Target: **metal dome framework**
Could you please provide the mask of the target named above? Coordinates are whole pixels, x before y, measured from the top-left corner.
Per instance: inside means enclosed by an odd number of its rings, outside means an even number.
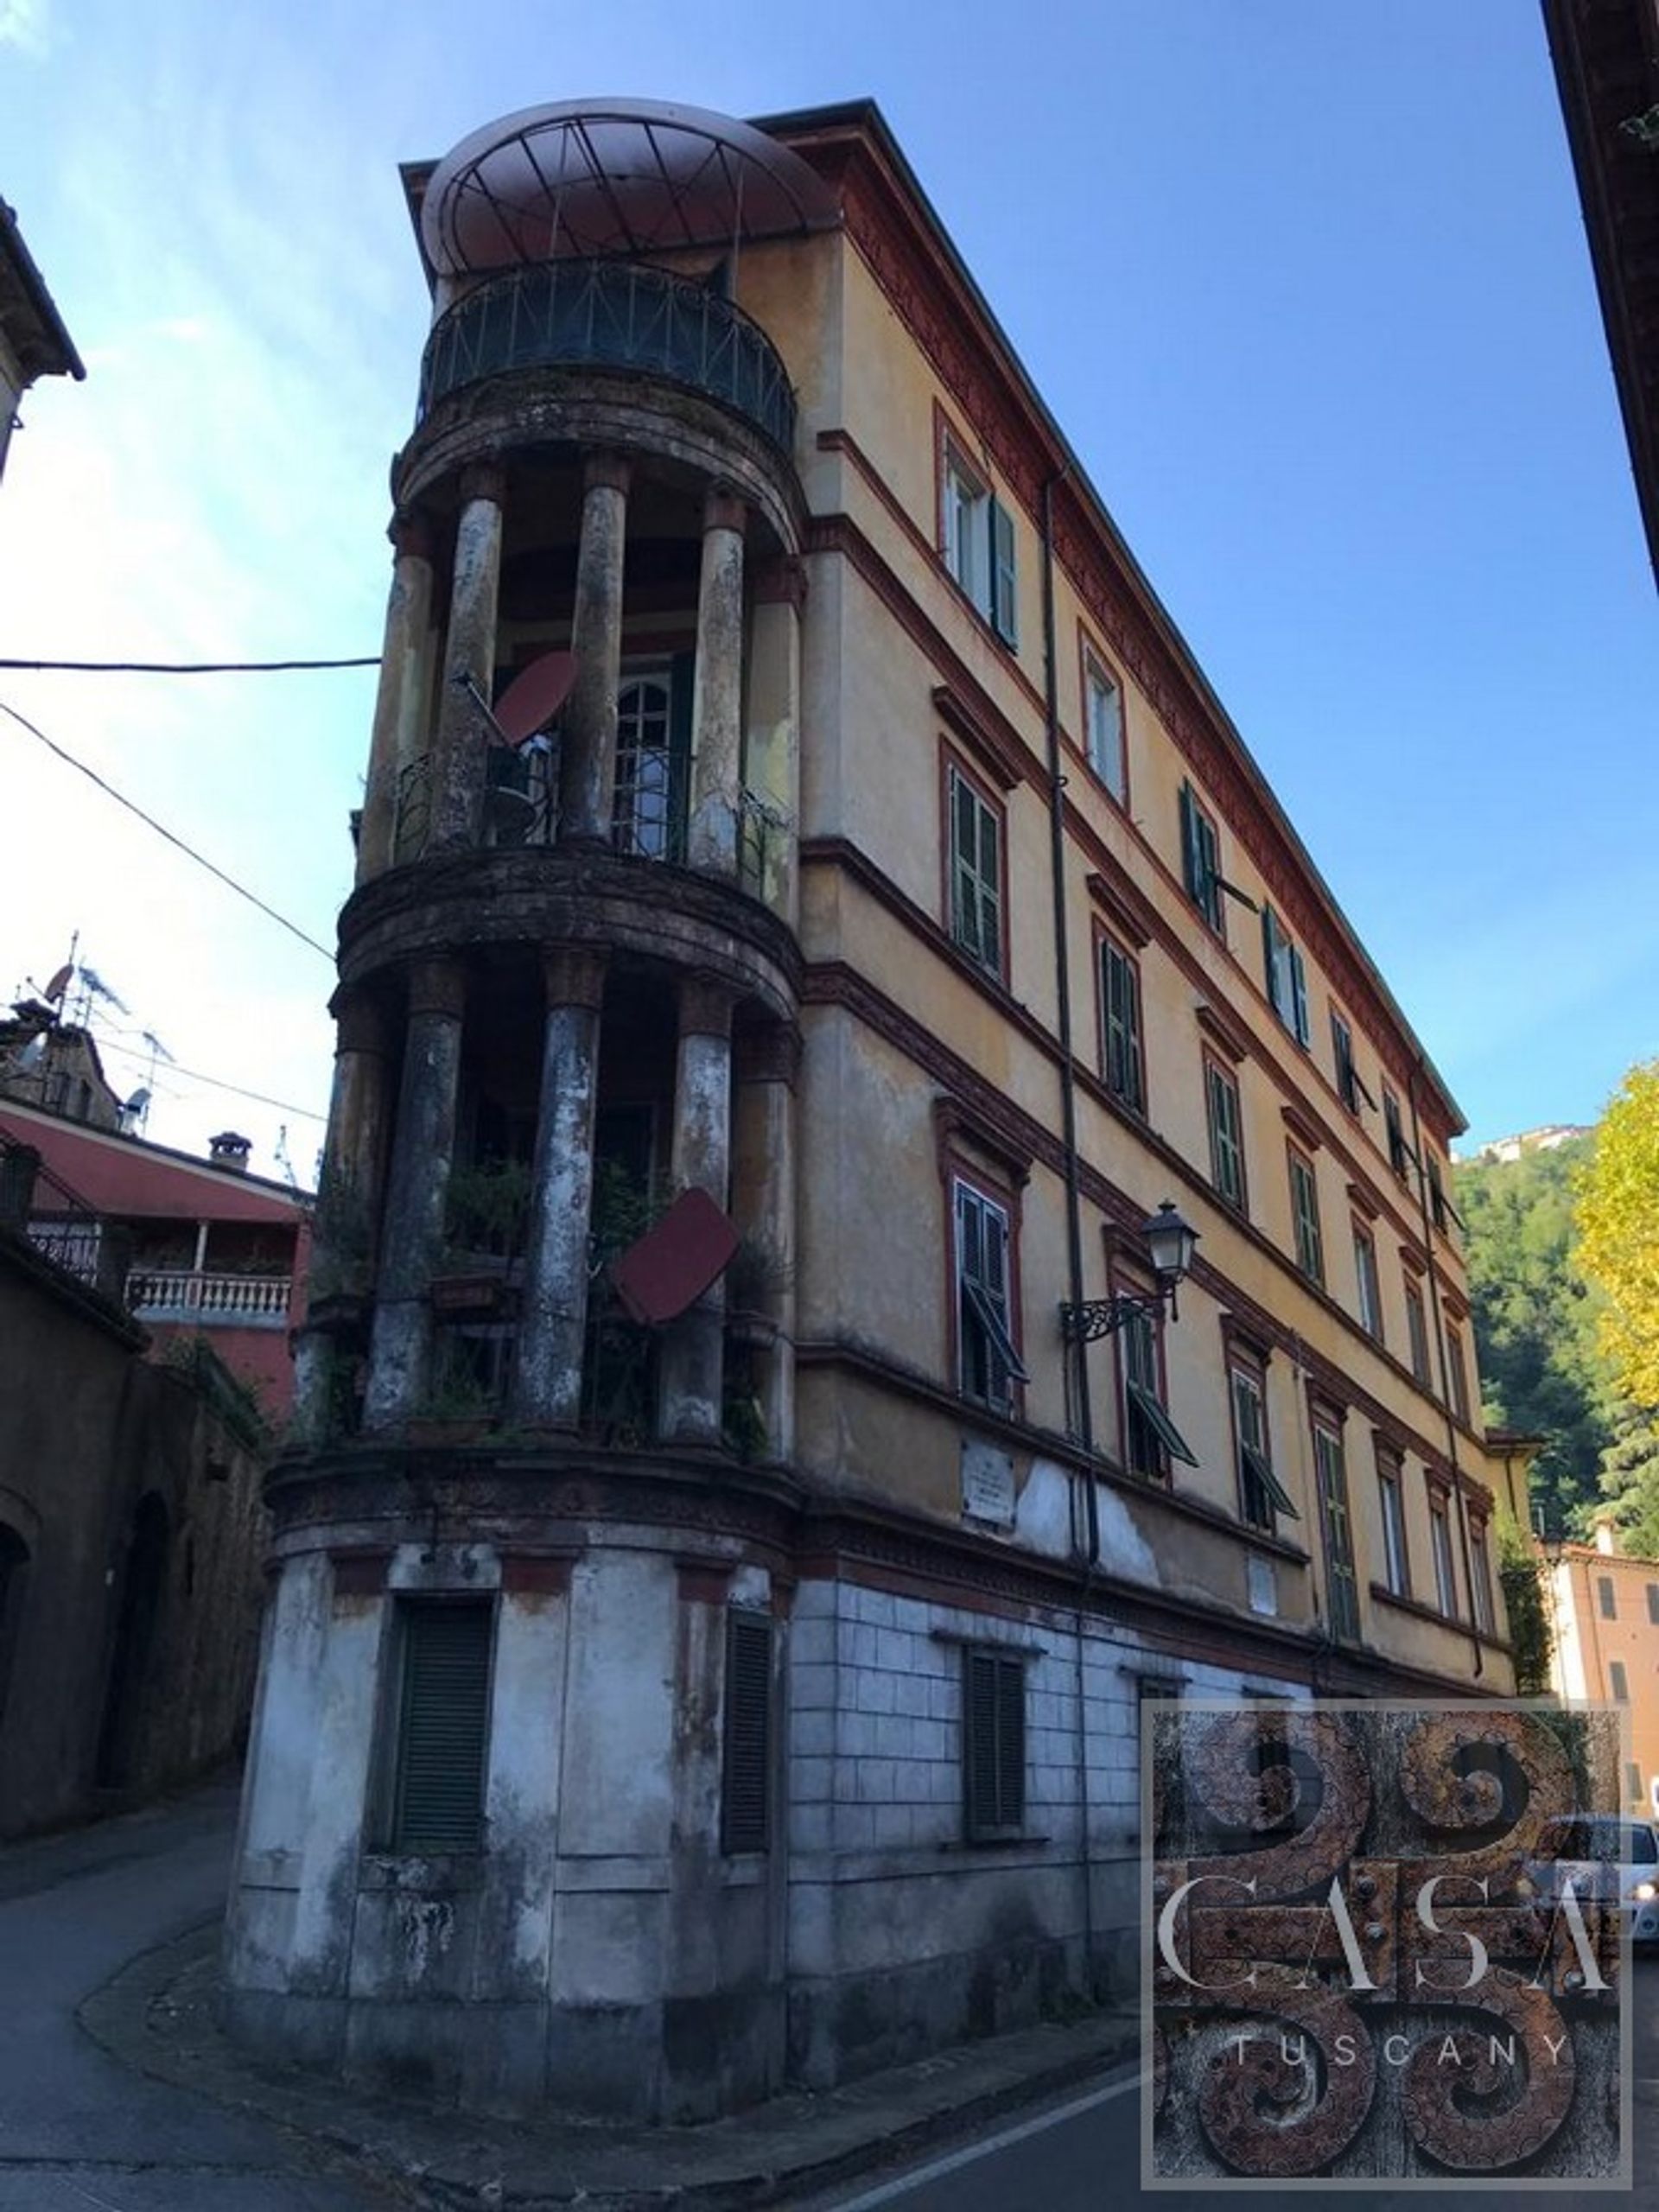
[[[477,275],[553,259],[634,257],[690,247],[734,250],[744,239],[824,229],[840,219],[836,194],[799,156],[751,125],[701,109],[638,101],[603,100],[557,104],[518,111],[467,137],[438,164],[424,193],[420,219],[423,247],[435,270],[453,276]]]

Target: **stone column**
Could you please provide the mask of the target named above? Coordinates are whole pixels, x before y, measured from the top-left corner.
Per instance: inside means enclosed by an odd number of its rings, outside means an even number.
[[[404,1068],[380,1235],[380,1254],[364,1419],[365,1428],[385,1428],[403,1421],[419,1408],[428,1388],[431,1351],[431,1319],[426,1294],[443,1244],[448,1189],[453,1154],[465,999],[465,973],[458,960],[438,958],[420,963],[411,970]]]
[[[390,532],[395,550],[393,578],[388,605],[364,809],[359,836],[356,880],[360,885],[392,864],[398,790],[402,772],[414,760],[423,721],[432,582],[429,531],[420,516],[402,512],[395,518]]]
[[[468,677],[485,702],[493,696],[505,474],[496,466],[481,465],[463,471],[460,486],[462,505],[457,529],[442,691],[433,766],[432,824],[428,849],[447,849],[474,844],[478,838],[489,728],[463,677]]]
[[[606,955],[602,950],[571,946],[549,951],[544,963],[546,1010],[540,1098],[527,1243],[524,1298],[518,1336],[513,1395],[515,1415],[529,1424],[574,1429],[579,1423],[585,1344],[594,1118]]]
[[[761,1456],[770,1461],[787,1462],[793,1452],[796,1233],[795,1094],[801,1039],[794,1027],[778,1022],[741,1039],[736,1056],[732,1213],[746,1249],[729,1274],[727,1305],[744,1307],[759,1340],[750,1352],[766,1440]]]
[[[725,985],[694,975],[681,980],[678,1001],[679,1029],[671,1176],[677,1191],[699,1185],[723,1209],[728,1204],[730,1161],[732,994]],[[718,1280],[691,1309],[666,1329],[663,1338],[658,1431],[665,1441],[718,1446],[722,1428],[723,1283]]]
[[[337,1042],[331,1102],[313,1233],[308,1304],[314,1308],[330,1297],[361,1295],[369,1285],[374,1226],[379,1216],[387,1098],[385,1027],[378,1005],[360,992],[343,990],[336,996]],[[310,1442],[321,1442],[327,1432],[336,1332],[307,1319],[295,1345],[295,1419],[300,1433]]]
[[[791,928],[798,925],[799,759],[801,618],[806,588],[804,564],[794,558],[779,558],[761,569],[755,577],[751,627],[744,782],[768,809],[763,825],[763,862],[757,893]]]
[[[741,787],[741,708],[743,639],[743,536],[746,512],[742,501],[718,486],[705,499],[692,711],[692,751],[687,856],[690,867],[732,879],[737,874],[737,830]]]
[[[571,635],[575,674],[561,722],[559,841],[610,844],[615,775],[629,462],[618,454],[594,453],[587,460]]]

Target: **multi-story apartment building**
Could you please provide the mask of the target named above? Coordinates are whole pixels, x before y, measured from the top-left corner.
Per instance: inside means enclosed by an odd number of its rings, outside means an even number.
[[[1597,1518],[1592,1545],[1546,1541],[1542,1546],[1547,1621],[1551,1633],[1551,1688],[1563,1700],[1622,1706],[1630,1716],[1630,1739],[1624,1775],[1626,1808],[1649,1815],[1659,1813],[1659,1560],[1627,1555],[1619,1549],[1616,1522],[1607,1515]]]
[[[601,103],[526,111],[404,175],[435,306],[416,429],[395,466],[395,569],[354,893],[341,918],[339,1054],[299,1399],[306,1440],[272,1472],[276,1569],[231,1915],[231,2018],[264,2044],[478,2099],[705,2113],[792,2079],[823,2085],[1128,1979],[1137,1902],[1139,1703],[1146,1694],[1452,1695],[1511,1687],[1491,1551],[1505,1474],[1484,1442],[1446,1159],[1459,1111],[1005,340],[874,108],[861,104],[743,124],[694,111]],[[1173,1303],[1145,1232],[1166,1201],[1201,1239]]]

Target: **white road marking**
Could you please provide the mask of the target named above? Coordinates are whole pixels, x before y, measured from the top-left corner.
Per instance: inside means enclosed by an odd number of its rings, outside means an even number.
[[[1142,2076],[1136,2071],[1063,2106],[981,2139],[971,2145],[941,2157],[894,2181],[836,2205],[834,2212],[870,2212],[951,2172],[1110,2101],[1140,2087]]]

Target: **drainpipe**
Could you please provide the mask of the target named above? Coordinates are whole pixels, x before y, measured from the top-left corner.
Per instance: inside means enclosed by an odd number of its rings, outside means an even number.
[[[1049,779],[1052,903],[1065,1171],[1069,1297],[1074,1309],[1084,1301],[1080,1182],[1065,879],[1064,779],[1058,702],[1052,510],[1053,491],[1068,472],[1063,471],[1044,482],[1042,509],[1042,591],[1044,635],[1046,736]],[[1099,1529],[1086,1347],[1081,1341],[1065,1351],[1072,1365],[1077,1436],[1084,1455],[1084,1485],[1087,1546],[1074,1621],[1075,1634],[1079,1839],[1085,1987],[1093,1993],[1096,1971],[1084,1655],[1085,1604],[1099,1556]]]
[[[1474,1661],[1473,1674],[1478,1681],[1485,1671],[1475,1604],[1471,1550],[1449,1378],[1449,1371],[1435,1257],[1434,1229],[1429,1205],[1427,1179],[1417,1101],[1418,1088],[1425,1063],[1420,1053],[1407,1087],[1417,1168],[1417,1189],[1427,1267],[1431,1312],[1433,1323],[1448,1457],[1453,1477],[1452,1487],[1465,1584],[1471,1605],[1470,1633]]]

